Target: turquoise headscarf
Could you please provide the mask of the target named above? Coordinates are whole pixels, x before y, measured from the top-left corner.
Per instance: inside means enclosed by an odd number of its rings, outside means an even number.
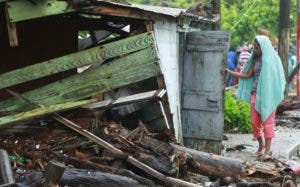
[[[284,92],[286,83],[285,78],[284,72],[281,60],[277,53],[274,49],[268,37],[261,35],[255,37],[259,44],[262,52],[262,66],[258,84],[257,89],[256,102],[255,107],[256,111],[260,113],[264,122],[268,118],[270,114],[274,111],[284,98]],[[238,89],[238,98],[250,103],[251,92],[253,81],[253,77],[247,79],[241,78]],[[243,73],[248,72],[253,60],[255,53],[254,51],[251,56],[244,66]]]

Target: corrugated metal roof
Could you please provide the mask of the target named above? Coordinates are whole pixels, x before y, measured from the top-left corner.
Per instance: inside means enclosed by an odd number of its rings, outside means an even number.
[[[144,5],[132,3],[127,4],[114,2],[109,1],[105,0],[98,0],[96,1],[100,3],[102,2],[111,4],[119,6],[133,8],[146,11],[160,14],[174,17],[178,17],[183,10],[183,12],[186,10],[178,8],[164,7],[158,6]]]
[[[194,14],[186,13],[186,10],[184,9],[179,8],[165,7],[148,5],[144,5],[131,3],[127,4],[112,2],[104,0],[99,0],[96,2],[103,3],[108,3],[114,5],[136,9],[159,14],[166,16],[177,17],[183,16],[184,17],[189,17],[193,19],[191,20],[197,21],[214,22],[218,20],[218,17],[211,18],[211,19],[200,16]]]
[[[150,12],[156,13],[169,16],[176,17],[180,16],[181,12],[185,12],[185,10],[183,9],[167,7],[154,6],[146,5],[136,4],[132,4],[130,5],[126,5],[132,7],[132,8],[136,8]]]

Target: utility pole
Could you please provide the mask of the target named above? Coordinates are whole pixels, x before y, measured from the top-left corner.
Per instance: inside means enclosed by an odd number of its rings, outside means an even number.
[[[297,63],[299,63],[300,57],[300,0],[297,0]],[[298,69],[297,74],[297,96],[300,96],[300,72]]]
[[[290,20],[289,16],[290,12],[290,0],[280,0],[280,6],[279,25],[279,37],[278,52],[280,57],[282,61],[286,79],[287,79],[288,73],[288,61],[289,45],[290,37],[289,39],[290,33]]]

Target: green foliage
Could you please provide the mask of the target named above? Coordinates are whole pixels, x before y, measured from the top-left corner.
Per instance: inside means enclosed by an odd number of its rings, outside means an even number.
[[[258,29],[264,29],[270,31],[274,36],[278,36],[279,8],[280,0],[221,0],[221,26],[222,30],[231,32],[231,45],[241,45],[245,42],[251,43]],[[187,9],[193,4],[199,2],[210,3],[212,0],[131,0],[132,3],[144,4],[149,5],[161,5],[162,3],[166,3],[170,5],[175,7]],[[291,0],[290,15],[291,41],[295,43],[295,29],[297,16],[296,13],[296,0]]]
[[[221,11],[222,15],[221,20],[221,29],[231,32],[231,44],[236,45],[240,45],[244,42],[251,43],[255,35],[257,30],[262,28],[271,32],[274,36],[278,36],[279,10],[279,0],[223,0],[221,6]],[[290,23],[292,41],[294,36],[296,21],[296,0],[291,0],[290,13],[291,11],[290,18],[291,22]]]
[[[78,31],[78,39],[84,39],[90,37],[90,35],[89,31],[83,30],[82,31]]]
[[[238,128],[241,132],[246,133],[251,132],[250,117],[250,105],[244,101],[238,100],[236,98],[233,91],[231,90],[225,92],[225,106],[224,123],[225,127],[224,129],[225,131],[229,131],[233,129],[234,128]]]

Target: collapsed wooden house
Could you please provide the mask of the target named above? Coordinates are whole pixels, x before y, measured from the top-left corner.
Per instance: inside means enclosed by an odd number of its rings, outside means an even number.
[[[225,65],[224,59],[225,52],[228,48],[229,34],[217,31],[210,31],[219,20],[219,16],[208,12],[204,14],[199,10],[198,15],[176,8],[149,6],[134,4],[128,2],[92,1],[31,1],[15,0],[13,1],[1,1],[1,40],[0,44],[1,54],[0,83],[1,95],[0,110],[2,114],[11,114],[0,118],[1,126],[52,113],[91,104],[109,98],[115,101],[118,97],[155,90],[166,89],[166,96],[158,102],[151,104],[144,103],[127,105],[116,109],[116,114],[126,121],[141,119],[156,131],[161,131],[166,128],[174,130],[177,141],[182,143],[184,141],[187,146],[211,152],[219,153],[221,149],[221,143],[223,128],[223,93],[224,87],[222,69]],[[19,93],[44,109],[33,109],[21,100],[8,93],[6,89]],[[82,39],[77,38],[82,32],[89,36]],[[106,104],[111,107],[111,102]]]
[[[285,180],[288,175],[281,175],[275,167],[267,171],[244,162],[186,148],[189,147],[207,152],[220,153],[223,129],[224,69],[230,34],[218,31],[211,31],[219,21],[219,15],[197,9],[184,10],[174,8],[149,6],[133,4],[126,1],[116,2],[97,0],[70,1],[50,0],[35,1],[15,0],[10,1],[0,0],[0,48],[1,52],[0,75],[0,117],[1,135],[0,148],[5,147],[15,155],[9,155],[0,149],[1,164],[0,175],[2,184],[15,184],[8,159],[15,165],[30,169],[40,168],[45,174],[35,171],[26,176],[30,178],[36,178],[35,185],[44,183],[44,177],[51,182],[76,186],[79,182],[96,183],[94,186],[108,185],[104,179],[110,180],[109,186],[169,185],[198,186],[187,179],[189,170],[202,174],[224,178],[229,177],[238,182],[241,176],[249,176],[257,171],[276,176],[275,180]],[[98,129],[87,129],[89,125],[100,118],[111,118],[134,130],[128,131],[116,123],[100,126],[102,135],[108,139],[99,136]],[[131,171],[102,164],[114,161],[118,163],[120,158],[146,173],[147,177],[139,176]],[[175,141],[187,147],[171,144],[154,139],[149,134],[162,131],[163,138],[175,137]],[[91,171],[71,169],[52,162],[47,163],[48,170],[44,168],[43,157],[45,161],[57,160],[81,168],[97,170],[90,175]],[[57,131],[55,124],[44,125],[48,120],[57,121],[73,131]],[[23,164],[22,154],[32,158],[27,164]],[[91,142],[101,147],[101,151],[106,154],[99,156],[100,147],[90,146]],[[24,136],[6,136],[10,133],[26,134]],[[30,136],[40,136],[37,144]],[[94,158],[91,152],[98,156]]]

